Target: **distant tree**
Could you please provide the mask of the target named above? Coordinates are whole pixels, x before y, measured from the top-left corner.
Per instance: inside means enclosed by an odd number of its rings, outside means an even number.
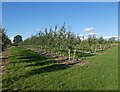
[[[22,40],[22,36],[20,35],[16,35],[14,38],[13,42],[16,44],[20,43]]]
[[[110,40],[115,41],[116,39],[116,37],[111,37]]]
[[[116,38],[114,37],[109,38],[108,40],[110,44],[110,46],[113,46],[113,42],[114,44],[116,42]]]

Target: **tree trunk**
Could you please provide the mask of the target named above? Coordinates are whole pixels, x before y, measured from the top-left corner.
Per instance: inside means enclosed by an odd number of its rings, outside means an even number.
[[[104,45],[104,51],[106,49],[106,45]]]
[[[97,48],[95,45],[94,52],[96,55]]]
[[[76,49],[74,50],[73,61],[75,61]]]
[[[114,44],[111,44],[111,48],[113,45]]]
[[[92,46],[90,46],[91,52],[92,54]]]
[[[68,50],[69,62],[70,60],[70,49],[68,49]]]
[[[100,50],[102,50],[102,44],[100,44]]]

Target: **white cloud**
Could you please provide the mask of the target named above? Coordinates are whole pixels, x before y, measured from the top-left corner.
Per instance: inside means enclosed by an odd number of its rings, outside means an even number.
[[[88,38],[88,36],[84,36],[84,39],[87,40]]]
[[[85,28],[84,31],[87,32],[93,32],[95,30],[92,26],[91,28]]]
[[[103,36],[104,39],[110,39],[111,37],[115,37],[117,40],[119,36]]]
[[[96,35],[98,33],[91,32],[87,34],[91,35]]]
[[[109,39],[111,37],[109,36],[103,36],[104,39]]]
[[[14,37],[10,37],[9,39],[10,39],[13,44],[13,41]]]
[[[81,34],[79,36],[81,37],[85,35]]]

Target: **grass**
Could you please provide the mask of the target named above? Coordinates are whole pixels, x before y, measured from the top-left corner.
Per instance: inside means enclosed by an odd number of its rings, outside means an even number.
[[[68,67],[62,64],[55,63],[54,60],[41,56],[36,53],[29,50],[28,50],[14,46],[9,49],[9,55],[7,69],[3,77],[3,90],[20,90],[18,89],[25,90],[117,90],[118,88],[118,50],[117,46],[115,46],[105,51],[99,53],[98,55],[86,57],[84,59],[89,62],[89,63],[83,66],[72,67]]]

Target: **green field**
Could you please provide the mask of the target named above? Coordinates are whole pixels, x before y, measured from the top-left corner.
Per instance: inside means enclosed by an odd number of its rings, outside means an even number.
[[[21,48],[14,46],[8,50],[9,54],[7,68],[5,73],[3,77],[3,90],[28,90],[117,90],[118,88],[118,47],[116,46],[110,48],[102,52],[99,52],[97,55],[93,56],[86,57],[83,59],[89,62],[86,65],[82,66],[78,66],[68,67],[62,64],[55,63],[54,60],[41,56],[36,53],[32,51]]]

